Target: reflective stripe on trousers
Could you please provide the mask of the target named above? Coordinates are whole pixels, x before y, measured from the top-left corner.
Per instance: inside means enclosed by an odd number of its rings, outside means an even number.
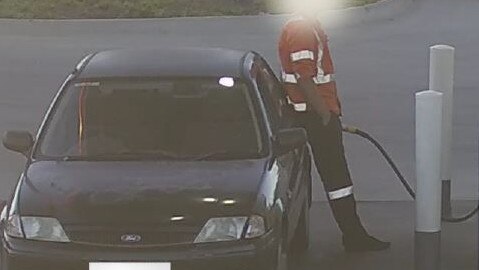
[[[329,198],[331,201],[341,199],[349,196],[353,194],[353,186],[349,186],[349,187],[344,188],[329,192],[328,193]]]

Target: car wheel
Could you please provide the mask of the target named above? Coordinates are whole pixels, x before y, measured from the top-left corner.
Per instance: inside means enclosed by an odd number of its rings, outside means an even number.
[[[25,268],[24,266],[18,265],[17,264],[17,263],[12,261],[9,257],[8,253],[7,252],[3,246],[0,239],[0,270],[24,270]]]
[[[0,247],[0,253],[1,251],[0,258],[0,270],[9,270],[8,263],[8,258],[5,250],[2,245],[2,247]]]
[[[303,207],[301,216],[298,225],[292,244],[291,249],[292,253],[296,255],[300,255],[307,251],[309,247],[310,235],[310,224],[309,201],[305,202]]]
[[[284,247],[283,241],[280,241],[277,248],[276,260],[275,267],[272,269],[277,270],[288,270],[289,266],[288,253],[286,249]]]

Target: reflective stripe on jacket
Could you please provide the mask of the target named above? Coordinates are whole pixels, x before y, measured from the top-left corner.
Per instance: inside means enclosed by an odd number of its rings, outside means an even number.
[[[287,22],[282,31],[279,43],[279,54],[282,66],[282,80],[290,101],[295,107],[296,111],[303,111],[307,109],[305,96],[297,84],[299,77],[311,77],[317,86],[317,89],[324,99],[330,111],[339,115],[341,114],[341,106],[338,98],[335,79],[334,68],[328,44],[328,38],[322,29],[319,23],[315,25],[304,19],[298,18]]]

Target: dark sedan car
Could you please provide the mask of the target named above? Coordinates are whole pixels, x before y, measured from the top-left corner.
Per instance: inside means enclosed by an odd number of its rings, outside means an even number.
[[[1,270],[32,269],[146,270],[217,269],[227,270],[240,269],[286,269],[291,259],[307,249],[311,194],[310,157],[305,131],[292,125],[292,112],[276,78],[265,60],[255,53],[221,49],[186,48],[165,50],[118,50],[101,52],[87,56],[70,74],[54,99],[36,136],[23,131],[8,131],[3,138],[4,147],[26,155],[27,163],[14,192],[1,213]]]

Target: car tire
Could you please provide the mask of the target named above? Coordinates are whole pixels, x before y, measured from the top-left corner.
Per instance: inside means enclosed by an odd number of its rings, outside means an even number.
[[[260,269],[277,270],[286,270],[290,269],[289,264],[289,251],[287,243],[285,239],[285,232],[283,231],[285,222],[284,221],[278,221],[279,226],[275,228],[275,239],[274,244],[271,249],[269,253],[269,258],[267,265],[262,266]]]
[[[278,270],[288,270],[289,268],[289,256],[288,252],[285,248],[282,239],[281,239],[278,244],[277,250],[276,251],[276,255],[274,267],[271,269]]]
[[[34,267],[28,267],[21,265],[17,265],[17,262],[12,261],[9,257],[8,253],[7,252],[3,246],[0,247],[1,252],[0,257],[0,270],[17,270],[34,269]]]
[[[304,203],[304,204],[298,225],[291,247],[291,251],[295,256],[301,255],[307,251],[309,247],[310,237],[310,225],[309,200]]]
[[[5,250],[3,246],[1,246],[0,249],[0,270],[9,270],[8,263],[8,258]]]

